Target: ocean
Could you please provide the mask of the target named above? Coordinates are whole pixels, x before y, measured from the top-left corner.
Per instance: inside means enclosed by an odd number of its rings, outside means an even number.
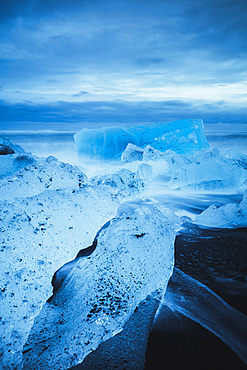
[[[0,136],[6,136],[14,143],[21,145],[26,152],[30,152],[35,155],[46,157],[50,155],[54,156],[62,161],[77,165],[80,164],[78,160],[76,148],[73,137],[76,132],[75,130],[14,130],[0,130]],[[235,149],[247,155],[247,124],[205,124],[205,134],[211,148],[217,148],[224,152],[231,149]],[[78,131],[80,130],[80,126],[78,124]]]

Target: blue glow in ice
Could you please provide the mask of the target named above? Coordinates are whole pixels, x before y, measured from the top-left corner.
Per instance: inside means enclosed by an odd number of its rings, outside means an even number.
[[[84,129],[75,134],[74,138],[77,146],[78,153],[80,157],[89,157],[97,159],[119,159],[121,155],[129,143],[136,145],[143,148],[149,145],[163,152],[169,149],[181,154],[192,154],[198,151],[209,147],[208,143],[203,130],[203,120],[183,120],[158,124],[144,125],[139,125],[128,127],[105,127],[98,129]]]

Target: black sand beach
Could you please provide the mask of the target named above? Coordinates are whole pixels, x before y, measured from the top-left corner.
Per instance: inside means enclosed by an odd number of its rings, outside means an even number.
[[[176,267],[208,287],[234,308],[247,315],[247,286],[246,282],[247,262],[247,228],[233,230],[209,229],[202,229],[189,223],[176,238]],[[162,312],[154,324],[149,338],[145,370],[180,369],[246,369],[246,366],[231,349],[212,333],[190,319],[179,313],[171,311],[168,307],[163,307]]]

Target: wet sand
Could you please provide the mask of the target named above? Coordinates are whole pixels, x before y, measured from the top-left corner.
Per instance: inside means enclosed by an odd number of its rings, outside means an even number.
[[[244,314],[247,315],[247,286],[246,282],[247,264],[247,228],[234,230],[202,229],[188,223],[176,238],[176,267],[211,289],[230,305]],[[168,307],[162,307],[162,319],[158,316],[154,324],[149,338],[145,369],[149,370],[176,369],[236,369],[241,370],[247,367],[231,349],[212,333],[190,319],[179,313],[171,311]]]

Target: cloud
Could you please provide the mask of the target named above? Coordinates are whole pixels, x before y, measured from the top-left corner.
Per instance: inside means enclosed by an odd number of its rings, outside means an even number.
[[[87,93],[89,92],[83,91],[80,92],[72,95],[72,97],[83,97],[89,94]]]
[[[87,102],[79,103],[62,101],[51,104],[32,104],[28,102],[20,104],[8,104],[4,101],[0,101],[0,109],[2,113],[2,118],[1,129],[14,129],[20,127],[31,127],[37,129],[45,129],[50,128],[57,129],[72,128],[77,130],[83,127],[89,127],[122,124],[128,125],[136,123],[153,123],[164,122],[181,119],[198,118],[203,119],[205,123],[215,123],[219,122],[232,123],[246,123],[246,118],[245,109],[241,108],[237,108],[233,109],[223,102],[213,104],[203,100],[196,104],[192,101],[186,101],[175,100],[156,102],[145,101],[137,102],[136,103],[120,101],[110,101]]]
[[[102,1],[98,0],[10,0],[0,2],[1,23],[0,28],[1,48],[0,46],[1,92],[3,99],[14,102],[29,100],[36,104],[41,99],[54,104],[60,99],[67,100],[68,104],[77,99],[97,101],[106,100],[107,104],[116,99],[129,100],[128,110],[132,101],[146,101],[163,100],[172,102],[186,102],[189,97],[193,102],[193,95],[202,96],[203,101],[208,101],[213,92],[217,90],[214,103],[221,109],[217,101],[235,99],[236,91],[226,96],[225,90],[231,91],[231,86],[238,83],[242,86],[246,79],[247,47],[247,11],[246,0],[207,0],[199,2],[195,0],[147,0],[139,1],[121,0],[117,1],[109,0]],[[172,104],[165,103],[164,109],[172,108]],[[236,107],[232,103],[232,111],[236,111]],[[139,105],[134,105],[137,110]]]

